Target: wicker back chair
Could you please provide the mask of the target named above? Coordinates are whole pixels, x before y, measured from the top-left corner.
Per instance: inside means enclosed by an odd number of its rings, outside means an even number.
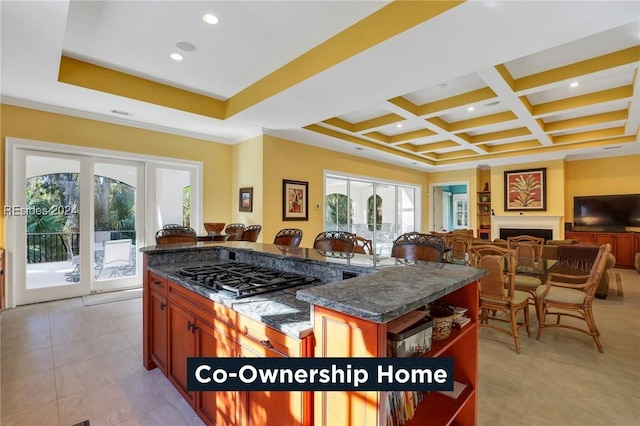
[[[355,237],[353,233],[342,231],[326,231],[318,234],[315,238],[313,248],[325,251],[334,252],[347,252],[352,253],[354,249]]]
[[[284,246],[289,246],[298,247],[300,243],[303,236],[303,231],[299,229],[295,228],[286,228],[281,230],[274,236],[274,244]]]
[[[599,351],[604,352],[599,338],[599,334],[592,311],[592,301],[604,271],[611,248],[610,243],[601,246],[585,245],[575,245],[572,250],[577,254],[573,262],[577,269],[586,270],[589,264],[588,270],[582,275],[569,275],[550,272],[547,282],[537,288],[536,293],[537,313],[539,320],[537,339],[541,337],[543,329],[549,327],[561,327],[581,332],[592,336]],[[585,321],[588,329],[581,328],[570,324],[562,324],[560,321],[563,316],[577,318]],[[556,320],[547,324],[546,315],[556,315]],[[559,257],[560,263],[565,260]]]
[[[445,249],[445,243],[444,239],[438,236],[430,234],[425,234],[417,232],[401,234],[394,242],[391,253],[391,257],[402,258],[412,260],[417,260],[439,262],[442,260]]]
[[[516,352],[520,354],[520,346],[519,333],[522,327],[526,328],[527,334],[530,335],[529,324],[529,312],[528,305],[529,293],[521,291],[515,289],[515,251],[493,245],[472,245],[469,250],[472,265],[488,270],[488,274],[480,279],[480,327],[487,327],[504,332],[514,338]],[[517,317],[520,311],[524,311],[524,321],[519,323]],[[509,323],[509,328],[496,325],[495,322]],[[496,316],[495,312],[502,312],[506,315],[507,319]],[[490,316],[489,312],[495,314]]]
[[[224,231],[226,235],[231,235],[227,239],[227,241],[236,241],[241,240],[244,231],[245,225],[240,223],[231,223],[226,226]]]
[[[176,224],[168,224],[156,232],[155,237],[156,243],[157,245],[177,243],[193,242],[197,242],[197,236],[195,230],[191,228]]]
[[[527,269],[531,270],[534,269],[536,264],[541,261],[542,251],[545,242],[544,238],[524,235],[507,238],[507,248],[514,250],[517,267],[517,271],[522,273],[516,273],[515,280],[515,289],[530,292],[532,303],[535,304],[536,296],[536,289],[542,284],[542,280],[538,277],[527,274]]]
[[[472,236],[465,234],[454,234],[448,238],[448,246],[450,250],[444,254],[444,259],[449,263],[468,265],[470,264],[469,248],[472,241]]]
[[[373,253],[372,239],[368,239],[355,235],[355,238],[353,252],[356,253],[372,255]]]
[[[261,225],[250,225],[246,227],[245,227],[242,233],[240,241],[246,241],[253,242],[257,241],[257,239],[261,231],[262,227]]]

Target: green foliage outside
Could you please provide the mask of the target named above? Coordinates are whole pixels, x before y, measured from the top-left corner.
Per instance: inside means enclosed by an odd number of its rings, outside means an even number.
[[[28,263],[57,261],[68,259],[71,252],[78,255],[78,246],[80,189],[78,173],[60,173],[37,176],[27,179],[26,186],[27,221],[27,233],[36,235],[29,235],[27,242],[27,257]],[[135,189],[125,183],[102,176],[96,176],[94,180],[95,197],[94,204],[95,230],[100,231],[135,231]],[[120,236],[112,234],[112,239],[125,238],[136,238],[132,232],[127,232]]]
[[[325,197],[326,206],[325,215],[325,226],[327,230],[347,231],[352,221],[353,209],[349,207],[350,201],[346,195],[334,193],[335,194],[330,194]]]
[[[374,210],[375,212],[375,226],[376,230],[380,231],[382,224],[382,198],[378,195],[375,196],[375,206],[374,203],[374,195],[368,197],[367,204],[367,223],[369,231],[373,231],[374,225]]]

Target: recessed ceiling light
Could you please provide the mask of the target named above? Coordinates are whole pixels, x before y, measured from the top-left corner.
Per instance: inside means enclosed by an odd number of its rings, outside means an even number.
[[[572,82],[570,85],[570,87],[577,87],[581,84],[578,82]]]
[[[402,128],[403,126],[404,125],[400,123],[395,126],[398,128]]]
[[[466,109],[469,111],[473,111],[476,109],[472,106],[471,106]]]
[[[196,46],[192,43],[184,41],[180,41],[176,43],[176,46],[183,51],[192,52],[196,50]]]
[[[216,24],[220,21],[219,20],[215,15],[211,14],[205,14],[202,18],[206,23],[211,24]]]
[[[436,85],[436,88],[441,89],[443,89],[447,87],[447,84],[443,83]]]
[[[183,56],[177,53],[171,53],[170,56],[170,58],[176,61],[181,61],[183,60]]]

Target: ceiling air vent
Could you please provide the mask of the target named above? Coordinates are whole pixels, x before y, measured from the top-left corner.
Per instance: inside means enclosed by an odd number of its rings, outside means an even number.
[[[112,113],[124,116],[133,116],[134,114],[132,113],[120,110],[112,109],[111,111]]]
[[[623,146],[608,146],[610,147],[605,147],[603,148],[604,150],[615,149],[621,148]]]

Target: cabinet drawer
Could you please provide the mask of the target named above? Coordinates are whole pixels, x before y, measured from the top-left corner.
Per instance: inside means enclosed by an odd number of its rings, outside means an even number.
[[[263,351],[265,356],[298,357],[302,356],[302,341],[288,336],[283,333],[258,322],[238,314],[238,322],[239,338],[240,344],[253,348],[257,352]]]
[[[161,294],[166,296],[167,292],[167,282],[166,278],[160,276],[152,272],[149,272],[149,284],[150,290]]]
[[[236,326],[236,315],[235,311],[229,309],[187,289],[169,280],[168,299],[178,304],[225,335],[232,338],[235,336]]]

